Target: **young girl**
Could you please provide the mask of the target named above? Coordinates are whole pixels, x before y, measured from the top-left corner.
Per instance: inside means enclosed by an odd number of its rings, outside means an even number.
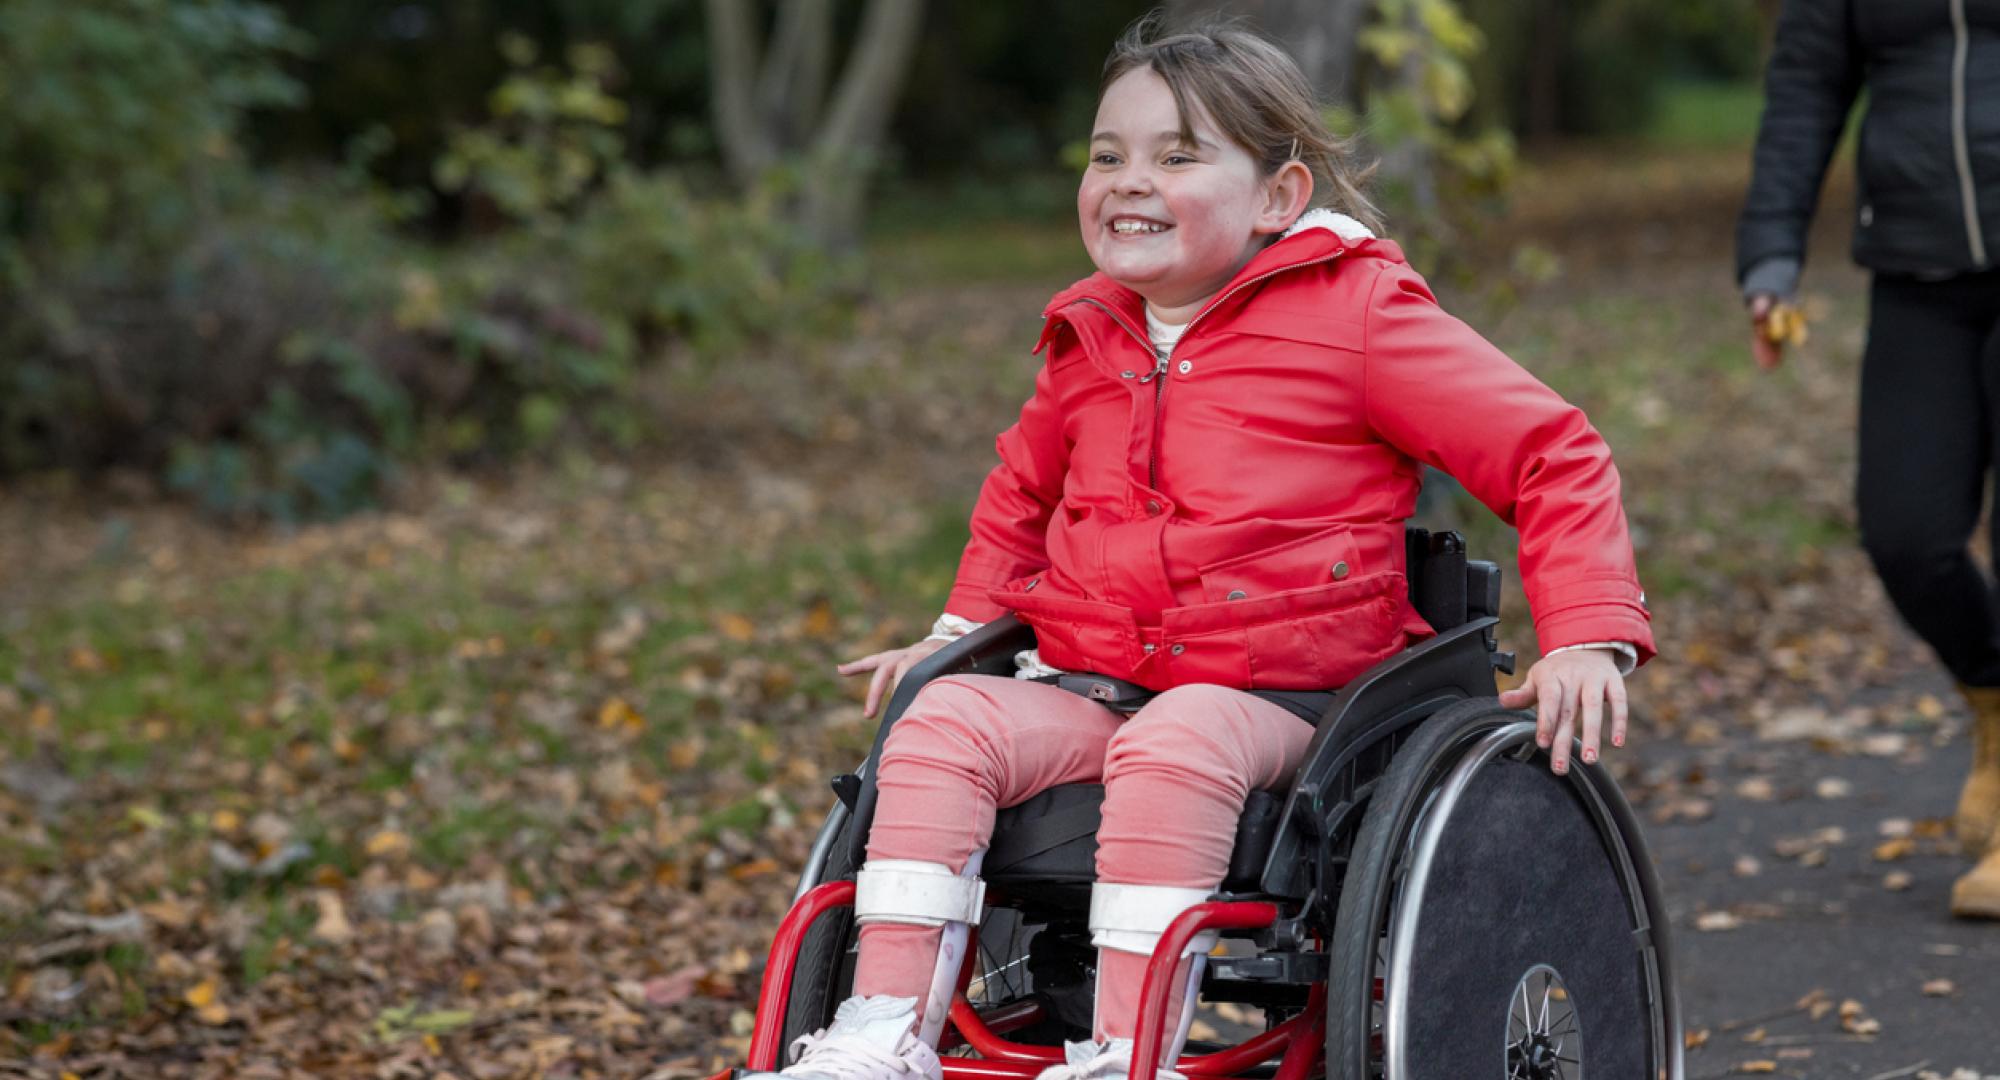
[[[928,684],[893,730],[880,763],[878,809],[856,886],[861,938],[854,990],[830,1030],[800,1040],[789,1078],[940,1077],[935,1051],[969,922],[981,909],[976,873],[996,812],[1054,784],[1102,781],[1106,788],[1089,920],[1099,952],[1096,1030],[1042,1080],[1121,1077],[1129,1071],[1138,992],[1147,958],[1169,922],[1220,885],[1246,793],[1288,784],[1313,733],[1308,722],[1250,690],[1331,689],[1431,632],[1407,602],[1403,536],[1425,463],[1446,470],[1520,532],[1520,562],[1544,657],[1502,703],[1539,706],[1539,740],[1563,773],[1574,737],[1592,762],[1608,715],[1612,745],[1625,739],[1624,674],[1653,651],[1609,450],[1583,416],[1442,309],[1396,247],[1363,224],[1371,215],[1298,70],[1278,47],[1242,29],[1219,28],[1149,40],[1144,24],[1119,42],[1108,61],[1077,208],[1083,241],[1099,273],[1054,297],[1037,348],[1047,359],[1018,423],[1001,435],[945,614],[926,641],[842,665],[842,674],[871,673],[867,713],[918,659],[1007,610],[1035,627],[1039,649],[1020,656],[1021,678],[951,677]],[[1130,718],[1032,677],[1062,670],[1102,672],[1161,692]]]

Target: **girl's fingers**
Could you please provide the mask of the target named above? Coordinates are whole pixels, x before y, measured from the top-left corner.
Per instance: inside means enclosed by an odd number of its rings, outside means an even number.
[[[1521,685],[1500,693],[1498,700],[1502,707],[1512,709],[1526,706],[1535,700],[1537,676],[1532,668],[1527,677]]]
[[[864,707],[864,717],[873,717],[883,695],[884,684],[892,673],[892,669],[885,665],[876,667],[870,680]]]
[[[875,669],[881,662],[886,653],[877,653],[839,664],[836,668],[837,673],[843,675],[851,675]]]
[[[1601,733],[1606,687],[1595,679],[1588,679],[1582,684],[1580,705],[1581,709],[1582,759],[1586,764],[1594,763],[1599,759]]]
[[[1626,691],[1622,677],[1610,682],[1607,687],[1607,696],[1610,700],[1612,715],[1611,738],[1613,747],[1623,747],[1626,738],[1628,714]]]
[[[1560,682],[1551,676],[1542,678],[1538,685],[1537,720],[1536,738],[1538,746],[1547,749],[1554,749],[1559,732],[1560,706],[1558,698],[1561,692]]]
[[[1551,679],[1545,689],[1540,704],[1542,711],[1552,717],[1553,733],[1549,745],[1552,770],[1559,774],[1566,772],[1574,734],[1572,690],[1557,679]]]

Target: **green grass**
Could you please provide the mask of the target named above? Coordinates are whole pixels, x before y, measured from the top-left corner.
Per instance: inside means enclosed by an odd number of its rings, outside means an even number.
[[[1645,140],[1662,147],[1715,147],[1750,143],[1755,137],[1764,101],[1761,84],[1754,82],[1737,83],[1694,81],[1675,81],[1660,88],[1655,114],[1645,133]]]

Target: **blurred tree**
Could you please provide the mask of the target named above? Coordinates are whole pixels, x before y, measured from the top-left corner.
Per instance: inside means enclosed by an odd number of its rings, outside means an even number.
[[[761,48],[755,20],[758,5],[744,0],[707,0],[716,136],[731,172],[745,187],[760,183],[782,165],[800,168],[800,203],[808,229],[831,250],[851,249],[858,243],[866,184],[878,164],[886,130],[909,69],[923,14],[924,0],[869,0],[837,85],[827,94],[834,33],[832,0],[781,0],[767,50]]]
[[[1170,26],[1181,27],[1209,15],[1248,17],[1252,24],[1285,45],[1325,102],[1352,105],[1355,100],[1357,39],[1374,0],[1205,0],[1170,0],[1165,8]]]

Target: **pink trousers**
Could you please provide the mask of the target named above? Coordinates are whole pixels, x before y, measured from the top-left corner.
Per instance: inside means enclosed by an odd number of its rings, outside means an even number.
[[[1249,791],[1286,786],[1302,760],[1314,728],[1284,708],[1241,691],[1206,685],[1183,686],[1162,693],[1129,718],[1051,685],[999,677],[958,675],[927,684],[892,730],[885,747],[878,776],[879,800],[868,846],[869,859],[928,860],[961,871],[972,854],[987,847],[997,808],[1014,805],[1056,784],[1102,781],[1106,788],[1096,860],[1098,881],[1214,889],[1225,875],[1240,812]],[[924,998],[936,964],[939,929],[877,923],[862,928],[854,992]],[[1146,956],[1105,949],[1098,952],[1099,1038],[1132,1036]]]

